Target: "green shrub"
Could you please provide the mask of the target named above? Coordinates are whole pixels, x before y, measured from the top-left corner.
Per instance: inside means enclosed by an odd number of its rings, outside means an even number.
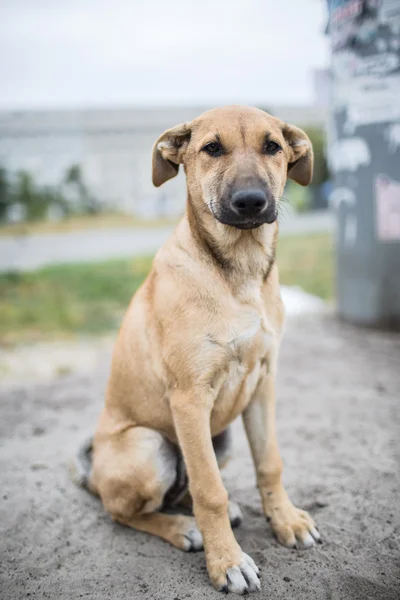
[[[29,172],[21,170],[11,178],[5,169],[0,167],[0,222],[6,221],[13,206],[20,207],[23,220],[29,222],[48,219],[51,215],[51,209],[56,209],[53,213],[56,218],[60,218],[73,214],[93,214],[101,212],[102,205],[90,195],[83,180],[80,165],[72,165],[67,171],[59,186],[39,186]],[[73,191],[73,195],[78,199],[76,203],[69,201],[68,196],[68,190]]]

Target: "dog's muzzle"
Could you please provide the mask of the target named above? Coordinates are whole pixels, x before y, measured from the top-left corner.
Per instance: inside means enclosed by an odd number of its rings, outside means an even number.
[[[251,229],[256,228],[266,223],[271,224],[277,219],[276,203],[274,197],[263,189],[259,188],[237,190],[232,193],[228,201],[221,203],[219,214],[215,214],[216,218],[222,223],[240,229]]]

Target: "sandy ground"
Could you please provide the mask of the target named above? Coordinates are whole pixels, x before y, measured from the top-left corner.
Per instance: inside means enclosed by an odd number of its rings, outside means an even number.
[[[235,423],[235,456],[223,476],[232,499],[240,502],[246,520],[236,532],[240,543],[262,568],[263,591],[253,598],[340,600],[394,599],[400,597],[400,505],[399,501],[400,415],[400,336],[356,329],[339,323],[329,316],[291,318],[282,350],[279,380],[279,435],[286,466],[285,481],[295,503],[309,510],[318,522],[325,543],[309,551],[288,551],[277,544],[262,516],[248,449],[240,421]],[[38,598],[69,600],[77,598],[173,600],[222,598],[208,582],[203,553],[185,554],[152,537],[112,523],[97,499],[72,485],[65,465],[82,439],[91,432],[101,405],[109,357],[108,349],[104,348],[94,370],[85,375],[67,374],[43,383],[9,380],[0,387],[1,419],[1,502],[0,507],[1,597],[5,599]]]

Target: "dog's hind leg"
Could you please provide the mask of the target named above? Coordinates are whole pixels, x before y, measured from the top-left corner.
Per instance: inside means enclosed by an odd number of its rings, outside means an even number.
[[[232,457],[232,434],[231,427],[228,426],[224,431],[217,435],[212,438],[212,442],[219,469],[223,469]]]
[[[159,537],[170,543],[174,546],[182,550],[189,552],[198,551],[203,549],[203,540],[200,532],[197,528],[194,517],[183,515],[173,514],[168,514],[156,512],[146,515],[128,517],[114,517],[114,519],[121,524],[131,527],[140,531],[146,532]]]
[[[70,475],[75,484],[88,490],[95,493],[95,490],[91,490],[89,486],[92,467],[93,438],[88,438],[80,447],[75,457],[69,464]]]
[[[131,427],[123,432],[95,439],[92,452],[93,461],[87,485],[88,489],[100,496],[104,506],[114,520],[124,525],[158,536],[185,551],[201,550],[203,546],[202,537],[197,528],[193,517],[182,515],[165,514],[160,512],[166,503],[173,504],[173,500],[185,491],[186,480],[182,480],[180,453],[176,447],[159,433],[151,429],[140,427]]]

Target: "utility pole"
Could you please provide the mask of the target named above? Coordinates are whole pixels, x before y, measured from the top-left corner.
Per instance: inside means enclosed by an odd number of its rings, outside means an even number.
[[[362,325],[400,329],[400,0],[328,0],[329,18],[328,28],[332,49],[332,96],[331,119],[328,134],[328,154],[334,187],[330,199],[337,213],[337,299],[339,315],[345,320]]]

